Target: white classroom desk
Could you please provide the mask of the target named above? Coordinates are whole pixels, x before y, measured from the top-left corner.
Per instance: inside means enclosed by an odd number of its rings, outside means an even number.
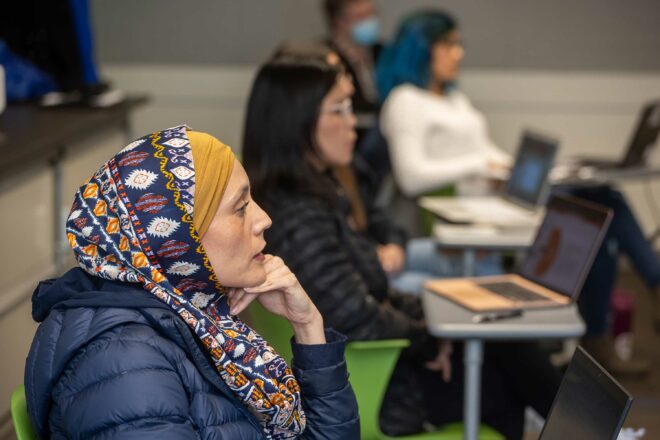
[[[554,186],[591,186],[608,185],[622,183],[628,181],[643,179],[652,179],[660,177],[660,167],[644,166],[631,167],[616,169],[599,169],[595,167],[585,166],[576,169],[570,165],[564,165],[558,164],[551,171],[549,177],[550,184]]]
[[[439,247],[449,249],[460,249],[463,253],[463,276],[471,276],[475,275],[476,254],[478,250],[501,251],[524,251],[531,245],[535,237],[537,227],[518,227],[512,228],[483,225],[459,225],[436,222],[433,229],[433,237]]]
[[[483,359],[483,341],[504,340],[536,340],[544,338],[576,338],[584,335],[585,327],[575,305],[542,310],[524,311],[521,317],[476,324],[471,321],[474,313],[430,291],[424,290],[422,298],[428,332],[437,337],[465,341],[464,356],[465,380],[463,417],[465,426],[464,440],[477,440],[480,421],[481,379],[481,370]]]

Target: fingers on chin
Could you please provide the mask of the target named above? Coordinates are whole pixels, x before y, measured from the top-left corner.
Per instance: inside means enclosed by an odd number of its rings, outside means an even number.
[[[272,283],[264,283],[264,284],[250,288],[245,289],[247,293],[261,293],[266,292],[270,290],[272,290]]]

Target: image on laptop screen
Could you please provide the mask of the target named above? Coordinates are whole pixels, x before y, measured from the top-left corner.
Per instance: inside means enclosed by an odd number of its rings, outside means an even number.
[[[545,217],[538,231],[537,236],[519,272],[523,276],[550,289],[574,298],[581,288],[587,271],[597,251],[609,220],[608,210],[575,198],[568,198],[553,196],[548,204]]]
[[[556,150],[557,142],[529,132],[525,132],[522,139],[520,148],[506,188],[506,192],[507,196],[517,199],[527,204],[532,205],[538,204],[546,181],[547,176],[552,166]]]
[[[591,440],[597,440],[616,439],[632,401],[627,392],[603,369],[580,348],[578,348],[565,374],[540,438],[542,440],[566,440],[570,439]]]

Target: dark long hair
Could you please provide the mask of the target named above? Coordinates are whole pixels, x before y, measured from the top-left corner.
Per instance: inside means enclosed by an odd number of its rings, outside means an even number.
[[[244,129],[242,150],[244,167],[250,179],[253,198],[268,208],[270,195],[277,189],[315,195],[331,203],[336,196],[333,186],[314,169],[309,160],[310,156],[318,156],[318,151],[314,137],[323,99],[335,84],[340,70],[318,59],[279,61],[275,59],[261,67],[253,84],[249,99]]]

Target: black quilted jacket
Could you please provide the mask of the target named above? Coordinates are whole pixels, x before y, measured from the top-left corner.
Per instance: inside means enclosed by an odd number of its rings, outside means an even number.
[[[282,191],[273,192],[264,205],[273,221],[272,227],[266,231],[267,251],[281,257],[297,277],[320,311],[327,326],[335,328],[353,340],[367,340],[397,338],[408,338],[412,343],[408,355],[425,359],[433,358],[437,353],[437,341],[425,331],[421,304],[418,298],[398,292],[389,287],[387,277],[381,267],[376,254],[376,244],[395,243],[404,244],[405,236],[401,229],[394,225],[383,211],[375,207],[367,193],[363,193],[363,200],[369,221],[369,227],[366,233],[355,232],[349,226],[346,219],[350,211],[350,204],[338,188],[338,206],[332,207],[313,196]]]

